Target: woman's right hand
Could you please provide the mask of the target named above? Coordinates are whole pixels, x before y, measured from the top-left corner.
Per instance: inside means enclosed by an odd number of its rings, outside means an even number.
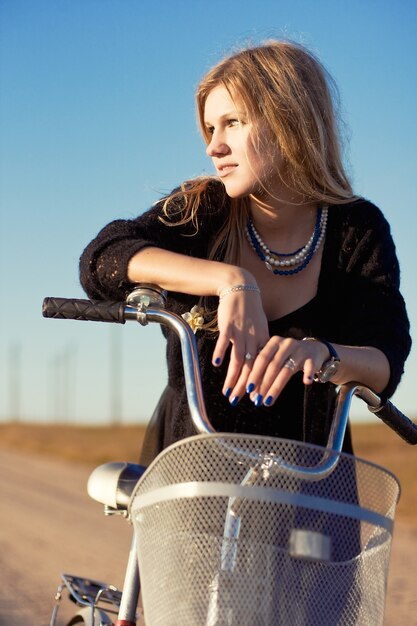
[[[223,391],[235,404],[245,393],[248,376],[259,349],[267,343],[269,336],[267,320],[263,308],[260,292],[253,275],[244,268],[219,261],[198,258],[154,247],[146,247],[131,257],[128,268],[128,279],[133,283],[154,283],[167,290],[199,296],[219,296],[218,315],[219,336],[213,353],[212,362],[216,367],[221,364],[231,343],[232,347]],[[254,359],[246,359],[244,355],[251,355]]]
[[[262,306],[261,293],[254,286],[240,285],[230,289],[224,289],[220,296],[218,308],[218,322],[219,336],[213,354],[213,366],[219,366],[222,362],[229,345],[232,344],[229,363],[223,389],[223,393],[228,397],[231,404],[235,405],[244,394],[253,363],[260,349],[266,344],[269,339],[268,322]]]

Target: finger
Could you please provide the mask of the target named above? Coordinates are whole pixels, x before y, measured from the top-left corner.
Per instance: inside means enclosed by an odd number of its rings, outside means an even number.
[[[253,359],[244,359],[246,360],[241,368],[240,373],[236,382],[232,390],[229,395],[230,397],[230,401],[236,403],[243,397],[246,392],[248,378],[250,375],[252,367]],[[227,380],[225,384],[226,387],[229,383]],[[235,399],[238,398],[238,400]]]
[[[239,378],[241,371],[243,363],[243,359],[241,356],[237,357],[236,352],[233,345],[230,355],[230,359],[223,387],[223,393],[229,400],[232,405],[237,404],[240,399],[240,395],[235,392],[235,387]]]
[[[263,403],[267,406],[272,406],[281,393],[284,388],[292,377],[294,375],[295,371],[288,369],[290,368],[282,367],[271,386],[262,394],[263,398]]]
[[[311,358],[306,359],[304,363],[298,366],[294,357],[289,357],[284,363],[268,390],[265,393],[264,405],[271,406],[280,394],[287,383],[294,374],[299,371],[303,371],[303,383],[310,386],[314,380],[314,375],[316,370],[315,361]],[[270,379],[268,381],[268,371],[262,384],[267,385]]]
[[[289,357],[285,358],[285,355],[281,355],[277,354],[275,358],[269,363],[265,371],[261,382],[259,386],[259,393],[266,399],[270,394],[270,390],[278,379],[284,386],[299,368],[293,357]],[[280,385],[279,389],[281,392],[282,388]]]
[[[268,369],[271,365],[278,357],[278,353],[280,349],[280,345],[277,337],[273,337],[259,352],[254,362],[246,389],[247,393],[251,394],[254,390],[258,390],[265,376]],[[275,364],[276,370],[273,375],[272,373],[274,379],[279,368],[280,364]],[[272,379],[270,383],[272,385]]]
[[[223,388],[223,392],[234,406],[244,394],[248,377],[255,359],[256,349],[254,348],[248,350],[244,353],[236,344],[233,344],[230,356],[230,361]]]
[[[230,337],[224,333],[220,334],[216,343],[212,358],[212,364],[218,367],[223,361],[226,352],[229,346],[230,342]]]
[[[263,406],[267,397],[267,392],[274,382],[278,374],[282,368],[283,363],[285,359],[285,349],[279,338],[274,338],[267,346],[262,349],[256,360],[247,385],[246,390],[255,406]],[[267,404],[273,399],[269,398]]]
[[[303,383],[306,385],[311,385],[314,381],[314,376],[318,368],[316,367],[314,361],[310,358],[306,359],[306,360],[304,364],[303,371]]]

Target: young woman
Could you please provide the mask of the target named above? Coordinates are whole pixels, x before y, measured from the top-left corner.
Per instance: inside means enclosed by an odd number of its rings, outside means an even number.
[[[310,52],[290,42],[272,42],[242,51],[220,62],[203,78],[197,90],[197,107],[201,130],[217,175],[188,181],[137,219],[112,221],[88,246],[81,257],[81,282],[90,298],[123,299],[135,283],[156,283],[169,292],[168,307],[188,318],[196,331],[208,415],[218,431],[257,433],[324,444],[335,400],[336,385],[355,380],[389,397],[399,382],[410,347],[409,326],[404,302],[399,290],[399,268],[389,227],[379,208],[353,193],[342,163],[332,96],[334,87],[324,68]],[[167,331],[168,385],[154,415],[148,438],[148,457],[175,440],[193,434],[186,403],[178,340]],[[352,450],[349,434],[344,449]]]

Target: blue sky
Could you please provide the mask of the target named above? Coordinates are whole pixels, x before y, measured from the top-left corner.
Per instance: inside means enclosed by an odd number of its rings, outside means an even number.
[[[103,225],[117,217],[134,217],[184,178],[212,171],[197,130],[193,99],[194,89],[201,75],[227,52],[243,44],[284,37],[304,43],[318,55],[339,83],[346,126],[348,168],[356,191],[377,203],[390,221],[402,269],[402,289],[408,304],[414,340],[417,344],[417,300],[415,274],[415,253],[417,237],[417,126],[416,118],[417,8],[416,0],[245,0],[152,0],[0,0],[0,292],[0,421],[16,414],[22,419],[48,421],[54,418],[79,422],[107,422],[117,411],[124,421],[147,420],[166,381],[163,340],[157,327],[112,327],[105,325],[44,320],[40,315],[43,296],[83,297],[78,281],[78,256]],[[406,411],[417,417],[417,403],[414,397],[417,347],[406,365],[406,373],[394,400]],[[113,381],[122,378],[121,389]]]

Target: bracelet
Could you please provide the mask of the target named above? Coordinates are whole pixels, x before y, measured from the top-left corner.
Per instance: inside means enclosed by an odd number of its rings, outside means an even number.
[[[324,344],[327,348],[330,354],[330,358],[324,362],[319,370],[315,373],[314,380],[315,382],[326,383],[330,381],[334,376],[337,372],[340,364],[340,359],[333,345],[327,341],[321,338],[309,337],[304,337],[302,341],[316,341]]]
[[[253,292],[260,293],[260,289],[257,285],[249,284],[238,284],[229,288],[225,288],[220,292],[219,296],[219,300],[223,299],[226,296],[232,293],[238,292],[241,291],[248,291]]]
[[[327,348],[329,352],[331,358],[334,358],[339,359],[339,358],[332,344],[326,340],[322,338],[313,337],[307,336],[302,339],[302,341],[314,341],[319,342],[325,345]]]

